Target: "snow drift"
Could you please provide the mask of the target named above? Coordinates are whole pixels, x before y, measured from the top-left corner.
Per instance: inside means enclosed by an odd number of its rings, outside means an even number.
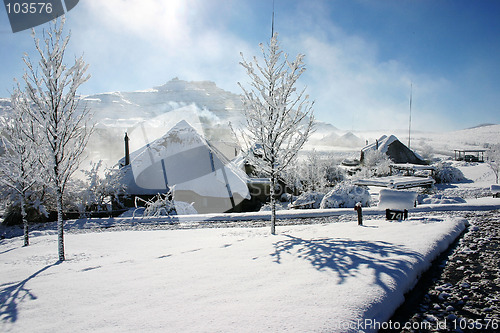
[[[370,196],[369,192],[367,188],[363,186],[358,186],[351,183],[345,182],[341,182],[335,186],[332,190],[325,195],[321,202],[320,207],[321,209],[332,208],[342,208],[353,207],[359,202],[365,207],[370,205]]]
[[[381,209],[386,209],[407,210],[415,207],[415,203],[417,198],[417,192],[409,191],[404,191],[385,189],[381,189],[379,195],[379,202],[378,207]]]

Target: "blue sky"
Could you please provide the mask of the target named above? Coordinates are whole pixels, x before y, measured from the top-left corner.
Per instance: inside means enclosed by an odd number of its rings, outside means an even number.
[[[315,101],[316,118],[347,130],[387,129],[406,128],[408,124],[410,85],[413,85],[412,121],[414,129],[435,131],[460,129],[484,123],[500,123],[500,1],[492,0],[275,0],[275,30],[279,33],[282,49],[292,56],[304,52],[307,70],[299,82]],[[239,63],[241,51],[247,59],[260,54],[259,43],[268,41],[271,33],[272,0],[82,0],[67,16],[67,29],[73,33],[66,59],[83,54],[92,77],[80,90],[83,95],[103,92],[141,90],[161,85],[175,77],[186,80],[211,80],[224,89],[237,93],[242,92],[236,82],[248,83],[248,78]],[[24,68],[21,58],[24,52],[32,52],[34,47],[30,31],[12,34],[4,6],[0,8],[0,96],[7,98],[14,85],[13,78],[21,78]],[[35,28],[38,36],[46,25]]]

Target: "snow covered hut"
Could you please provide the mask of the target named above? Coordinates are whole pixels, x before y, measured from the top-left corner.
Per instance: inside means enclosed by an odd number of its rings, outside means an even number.
[[[173,187],[175,200],[191,203],[198,213],[208,213],[225,212],[233,209],[245,199],[250,199],[246,174],[237,168],[215,148],[186,121],[182,120],[173,127],[162,137],[131,153],[120,161],[125,172],[124,181],[127,186],[127,192],[131,195],[155,195],[159,193],[165,193]],[[126,165],[127,159],[131,163]]]
[[[420,156],[411,150],[405,145],[398,140],[396,136],[392,135],[388,136],[384,135],[373,143],[368,145],[363,148],[362,147],[360,161],[363,162],[364,156],[368,151],[374,150],[378,150],[388,155],[389,158],[395,163],[405,163],[418,164],[422,165],[426,163]]]

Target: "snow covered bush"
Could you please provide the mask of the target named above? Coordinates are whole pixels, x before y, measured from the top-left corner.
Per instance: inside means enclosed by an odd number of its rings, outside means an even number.
[[[292,194],[288,193],[283,193],[280,197],[280,202],[289,202],[289,203],[293,202],[296,198],[297,197]]]
[[[391,171],[390,166],[392,162],[388,156],[388,155],[378,150],[370,150],[365,152],[363,162],[363,166],[362,170],[358,174],[358,176],[363,177],[381,177],[390,175]]]
[[[327,165],[325,174],[327,183],[329,186],[333,186],[338,183],[344,180],[345,178],[346,173],[345,169],[344,169],[340,167],[340,163],[329,163],[331,164]]]
[[[284,202],[278,201],[280,202],[276,202],[276,209],[277,211],[289,209],[289,206],[290,202]],[[270,212],[272,208],[269,202],[267,202],[260,207],[259,211],[266,211]]]
[[[359,202],[365,207],[370,205],[370,195],[367,188],[363,186],[358,186],[353,184],[345,181],[338,184],[329,192],[325,195],[321,202],[320,207],[321,209],[332,208],[340,208],[353,207]]]
[[[317,209],[319,208],[323,198],[325,194],[317,192],[311,191],[313,192],[305,192],[298,196],[291,204],[291,208],[308,209]]]
[[[301,178],[302,178],[300,168],[300,163],[297,161],[292,162],[283,172],[281,176],[285,184],[287,190],[293,193],[293,194],[297,194],[305,190],[302,183]]]
[[[304,162],[300,163],[300,178],[305,190],[308,191],[319,191],[323,190],[326,186],[326,169],[327,165],[326,161],[322,159],[319,153],[314,150],[309,152],[307,158]]]
[[[142,209],[142,217],[155,217],[175,215],[184,215],[197,214],[196,209],[190,204],[185,202],[179,201],[174,200],[173,194],[175,190],[171,189],[168,193],[164,194],[158,194],[149,200],[145,200],[139,197],[135,197],[135,209],[133,214],[134,218]],[[140,204],[145,205],[140,207]]]
[[[157,217],[161,216],[176,215],[175,206],[171,196],[171,192],[170,192],[166,194],[159,194],[149,200],[145,200],[139,197],[135,197],[135,206],[134,217],[139,210],[143,210],[142,217]],[[144,208],[140,206],[140,203],[144,204]]]
[[[434,178],[437,183],[449,183],[462,182],[466,179],[462,172],[457,168],[453,166],[451,162],[440,162],[435,165],[435,174]]]
[[[2,184],[0,184],[0,197],[1,205],[4,209],[4,221],[6,224],[13,225],[23,224],[25,221],[29,224],[34,223],[43,223],[51,220],[49,217],[51,211],[55,211],[55,204],[53,192],[47,185],[40,182],[37,182],[26,192],[23,198],[25,209],[25,218],[23,222],[21,207],[21,198],[18,192],[10,187]]]
[[[193,206],[193,205],[186,202],[176,200],[174,203],[176,215],[187,215],[198,214],[198,213],[194,207]]]
[[[30,195],[28,195],[28,200],[25,204],[25,218],[29,224],[34,223],[42,223],[47,222],[49,215],[44,206],[41,202],[36,199],[32,199]],[[15,225],[19,225],[24,223],[21,208],[20,202],[17,200],[13,200],[15,201],[3,202],[6,208],[5,209],[2,223],[8,226]]]

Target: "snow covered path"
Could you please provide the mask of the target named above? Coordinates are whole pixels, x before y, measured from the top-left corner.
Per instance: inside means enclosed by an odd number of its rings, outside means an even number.
[[[382,220],[367,220],[362,228],[354,222],[279,227],[277,236],[270,235],[267,228],[240,228],[138,231],[66,234],[67,262],[57,263],[56,237],[39,232],[28,247],[21,247],[19,238],[0,240],[0,253],[2,272],[0,279],[0,331],[30,331],[47,332],[64,331],[71,327],[72,331],[108,331],[261,332],[310,332],[319,331],[340,332],[355,331],[359,328],[367,332],[374,331],[364,320],[386,321],[404,300],[403,294],[413,286],[419,275],[465,228],[465,219],[434,216],[430,218],[416,217],[404,222],[389,222]]]

